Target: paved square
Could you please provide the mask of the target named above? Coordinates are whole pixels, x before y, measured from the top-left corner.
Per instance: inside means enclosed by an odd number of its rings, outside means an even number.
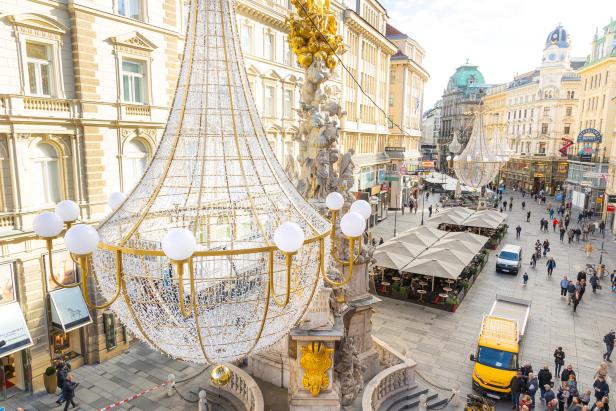
[[[504,199],[514,196],[514,207],[508,218],[509,230],[501,245],[506,243],[519,244],[523,249],[523,270],[518,276],[495,272],[494,251],[490,255],[490,259],[456,312],[451,313],[386,298],[377,306],[373,322],[373,332],[388,343],[410,355],[418,364],[418,371],[430,380],[445,386],[459,384],[463,394],[472,391],[471,378],[472,363],[468,356],[475,351],[483,314],[488,312],[497,293],[532,300],[529,324],[522,345],[520,362],[530,362],[536,373],[543,364],[549,364],[553,373],[553,350],[561,345],[566,353],[566,364],[572,363],[583,389],[592,385],[595,368],[602,361],[603,335],[611,328],[616,328],[616,294],[611,293],[608,286],[609,278],[603,281],[605,287],[594,296],[589,286],[575,314],[560,295],[559,281],[564,273],[574,275],[587,263],[598,263],[601,238],[597,232],[591,239],[594,249],[591,257],[586,257],[582,249],[584,242],[560,243],[558,231],[554,233],[551,226],[548,233],[539,233],[539,220],[543,217],[549,218],[544,208],[526,195],[526,209],[531,211],[531,222],[526,224],[526,212],[521,209],[522,198],[519,194],[506,191]],[[535,269],[529,268],[529,261],[535,239],[550,240],[551,253],[557,264],[552,277],[547,277],[546,258],[542,258]],[[615,268],[616,245],[608,232],[605,241],[605,253],[603,259],[609,271]],[[381,236],[388,240],[393,234],[393,215],[372,230],[377,239]],[[398,213],[397,226],[399,232],[418,224],[420,213],[411,215],[407,212],[404,216]],[[521,240],[515,240],[515,228],[519,222],[522,228]],[[522,274],[526,270],[530,277],[528,286],[522,285]],[[571,226],[575,227],[578,213],[574,210]],[[616,378],[616,364],[610,367],[610,375]],[[499,409],[511,409],[508,404],[501,402]],[[431,196],[430,203],[434,202],[436,196]]]

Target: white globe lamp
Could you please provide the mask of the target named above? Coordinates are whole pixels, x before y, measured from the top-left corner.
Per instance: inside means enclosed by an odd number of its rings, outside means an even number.
[[[342,231],[344,235],[350,238],[356,238],[362,235],[366,227],[366,219],[360,214],[356,212],[350,211],[341,218],[340,225]]]
[[[451,161],[452,158],[451,155],[448,155],[446,158],[447,161]]]
[[[193,234],[190,230],[183,228],[171,228],[162,240],[162,250],[168,258],[174,261],[182,261],[186,260],[193,255],[196,250],[197,246],[196,240]]]
[[[73,201],[69,200],[65,200],[58,203],[55,208],[55,213],[65,222],[71,222],[75,221],[79,218],[80,212],[78,205]]]
[[[94,252],[99,242],[99,234],[94,228],[89,225],[83,224],[79,224],[70,228],[66,233],[64,237],[64,241],[67,248],[70,252],[76,255],[88,255]]]
[[[293,222],[286,222],[282,224],[275,230],[273,239],[277,247],[282,251],[286,253],[295,253],[300,249],[304,242],[305,236],[303,231],[299,225]]]
[[[43,212],[35,217],[33,224],[33,229],[36,234],[40,237],[45,238],[52,238],[57,236],[61,233],[64,226],[62,218],[56,214],[51,212]]]
[[[127,196],[125,193],[119,192],[113,192],[109,195],[108,200],[108,204],[110,208],[114,211],[121,206],[122,203],[126,200]]]
[[[327,208],[333,211],[337,211],[341,209],[343,207],[344,203],[344,198],[340,193],[336,192],[331,192],[333,193],[328,194],[325,200]]]
[[[362,216],[364,219],[368,219],[371,216],[372,212],[372,208],[368,202],[364,200],[357,200],[352,203],[350,208],[350,212],[355,212]]]

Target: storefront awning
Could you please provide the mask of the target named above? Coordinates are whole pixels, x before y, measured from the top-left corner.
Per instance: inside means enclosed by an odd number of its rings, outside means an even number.
[[[0,349],[0,358],[33,345],[33,343],[21,308],[18,301],[13,302],[0,306],[0,341],[5,343]]]
[[[51,301],[51,321],[53,326],[65,332],[67,332],[91,323],[92,321],[91,317],[84,300],[79,287],[66,288],[55,290],[49,293]]]

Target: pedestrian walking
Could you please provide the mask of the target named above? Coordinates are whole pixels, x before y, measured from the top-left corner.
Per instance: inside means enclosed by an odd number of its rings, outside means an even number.
[[[570,217],[568,214],[565,218],[565,227],[567,230],[570,223]]]
[[[72,374],[69,373],[66,377],[66,379],[63,386],[62,391],[65,401],[64,411],[67,411],[69,407],[69,403],[72,407],[74,409],[77,405],[74,400],[75,399],[75,395],[74,391],[78,384],[78,383],[74,382],[73,379]]]
[[[580,300],[581,302],[580,292],[578,291],[576,292],[575,292],[572,298],[573,306],[573,312],[575,313],[579,304]]]
[[[556,228],[558,224],[559,220],[556,218],[555,217],[552,221],[553,229],[554,232],[556,232]]]
[[[569,390],[569,386],[565,383],[567,382],[561,382],[561,384],[558,389],[557,396],[559,411],[564,411],[570,395]]]
[[[560,282],[561,292],[560,296],[566,297],[567,293],[567,290],[569,282],[568,278],[565,274]]]
[[[550,257],[546,263],[548,276],[551,277],[554,269],[556,267],[556,263],[553,257]]]
[[[518,224],[516,228],[516,238],[519,239],[520,237],[521,231],[522,229],[520,225]]]
[[[584,241],[588,241],[589,229],[588,225],[584,225],[582,229],[582,240]]]
[[[569,230],[568,231],[568,244],[571,244],[575,235],[575,230],[571,229]]]
[[[586,255],[586,257],[590,257],[593,250],[593,247],[591,242],[587,242],[584,247],[584,251]]]
[[[564,242],[564,238],[566,231],[567,230],[563,227],[561,227],[560,230],[560,241],[563,242]]]
[[[512,211],[513,202],[511,201],[509,204],[509,211]]]
[[[57,387],[60,389],[60,393],[56,402],[60,406],[65,400],[62,390],[63,390],[65,380],[68,373],[70,369],[68,365],[60,358],[56,362]]]
[[[593,378],[595,380],[601,375],[605,377],[609,376],[608,375],[608,365],[606,362],[602,362],[597,368],[595,372],[595,374]]]
[[[537,258],[536,252],[531,255],[530,265],[532,268],[536,268]]]
[[[553,219],[554,217],[554,210],[555,209],[551,208],[549,210],[549,215],[550,219]]]
[[[599,278],[596,272],[591,276],[590,281],[590,283],[592,288],[592,292],[596,295],[596,291],[599,285]]]
[[[522,376],[521,372],[518,371],[518,373],[512,377],[510,382],[511,396],[512,403],[513,405],[512,410],[519,410],[520,395],[521,395],[524,384],[524,380]]]
[[[523,275],[523,285],[525,286],[527,285],[529,276],[528,275],[526,271]]]
[[[586,289],[586,282],[585,280],[581,280],[580,282],[579,293],[579,302],[581,302]]]
[[[543,387],[545,391],[544,399],[546,407],[547,410],[552,411],[556,409],[558,402],[556,398],[556,394],[552,389],[551,383],[547,383]]]
[[[531,409],[535,407],[535,399],[536,393],[539,388],[539,382],[537,377],[531,372],[530,372],[527,377],[526,386],[526,393],[530,396],[531,402]]]
[[[562,371],[561,376],[561,382],[565,382],[569,380],[570,375],[576,376],[576,374],[571,364],[568,364],[566,368]]]
[[[431,204],[428,208],[429,214],[429,219],[432,216],[433,208]]]
[[[616,337],[616,333],[614,330],[610,330],[610,332],[605,335],[603,339],[604,344],[605,342],[606,348],[606,352],[603,356],[604,359],[609,362],[612,362],[610,358],[612,352],[614,348],[614,345]]]
[[[575,229],[575,232],[576,242],[579,243],[581,234],[582,232],[579,227]]]
[[[562,348],[562,347],[559,346],[554,352],[553,357],[554,355],[555,369],[555,377],[557,377],[561,374],[561,370],[564,364],[564,360],[566,356]]]
[[[508,203],[506,199],[504,202],[503,200],[503,207],[506,211],[507,208],[507,205]]]
[[[567,299],[568,305],[570,305],[576,291],[577,291],[574,283],[570,280],[568,283],[567,288]]]
[[[543,256],[545,257],[550,250],[550,244],[548,240],[549,239],[545,239],[543,243]]]
[[[603,235],[605,230],[605,222],[603,221],[602,220],[599,224],[599,231],[601,235]]]

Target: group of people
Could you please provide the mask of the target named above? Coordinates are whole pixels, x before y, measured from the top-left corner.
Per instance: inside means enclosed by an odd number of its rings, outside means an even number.
[[[571,364],[564,367],[566,355],[561,346],[554,351],[554,375],[546,364],[536,375],[530,363],[525,363],[511,380],[511,387],[512,409],[519,411],[529,411],[535,409],[537,400],[536,393],[540,393],[539,401],[544,404],[545,409],[552,411],[609,411],[609,385],[608,366],[607,362],[603,362],[597,367],[593,379],[592,389],[583,390],[578,384],[577,376]],[[607,352],[602,358],[611,363],[610,356],[614,346],[614,331],[610,331],[604,338],[604,342],[606,342]]]

